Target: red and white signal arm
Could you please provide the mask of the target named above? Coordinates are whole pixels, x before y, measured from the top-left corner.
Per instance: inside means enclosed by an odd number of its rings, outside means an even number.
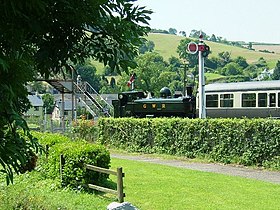
[[[197,43],[193,42],[189,42],[191,43],[188,43],[187,48],[187,52],[191,54],[196,54],[198,50],[198,46]]]

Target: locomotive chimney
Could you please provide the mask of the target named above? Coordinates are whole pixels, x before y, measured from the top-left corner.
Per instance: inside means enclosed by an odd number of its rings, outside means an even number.
[[[192,96],[193,91],[193,87],[192,86],[188,86],[186,87],[187,91],[187,96]]]

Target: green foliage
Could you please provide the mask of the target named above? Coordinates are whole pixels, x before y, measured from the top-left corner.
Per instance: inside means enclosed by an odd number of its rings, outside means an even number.
[[[96,184],[100,184],[109,176],[107,175],[92,171],[86,170],[84,164],[88,164],[97,166],[105,168],[109,168],[110,164],[110,156],[108,151],[103,146],[86,142],[86,141],[79,139],[73,141],[66,137],[62,135],[58,134],[54,134],[44,133],[38,138],[41,144],[48,146],[47,157],[41,156],[40,159],[40,170],[45,173],[48,178],[52,178],[54,179],[60,177],[60,155],[62,154],[64,158],[65,162],[63,166],[62,183],[63,186],[68,186],[75,189],[84,189],[86,184],[92,183]],[[40,136],[40,133],[34,133],[34,135]]]
[[[277,80],[279,80],[280,78],[280,61],[278,60],[276,65],[274,69],[273,76],[272,74],[272,79]]]
[[[87,64],[89,65],[80,65],[76,66],[77,73],[81,76],[82,81],[86,81],[87,82],[98,92],[99,92],[100,86],[100,76],[96,75],[96,68],[94,66]]]
[[[144,54],[146,52],[151,52],[153,51],[155,46],[154,42],[149,40],[150,41],[146,40],[139,48],[139,52],[140,54]]]
[[[97,133],[98,128],[96,124],[93,120],[89,120],[82,119],[78,120],[73,124],[73,126],[72,133],[79,138],[84,139],[87,141],[89,141],[94,142],[97,138],[98,133]]]
[[[54,96],[52,94],[46,93],[48,94],[44,94],[42,98],[43,102],[43,107],[46,108],[46,112],[47,114],[51,114],[53,112],[54,106]]]
[[[38,143],[37,139],[33,137],[30,133],[26,123],[17,113],[12,113],[8,112],[7,107],[1,110],[0,121],[0,156],[1,172],[6,174],[6,183],[8,184],[13,183],[13,172],[17,173],[23,173],[27,171],[27,170],[31,171],[35,167],[36,163],[36,157],[35,153],[37,153],[42,150]],[[5,118],[10,114],[9,119]],[[19,132],[18,129],[22,129],[22,132]]]
[[[62,0],[54,1],[39,0],[27,2],[26,1],[4,0],[1,4],[0,26],[1,30],[0,43],[0,93],[1,97],[0,104],[0,143],[2,172],[8,173],[7,182],[12,181],[12,171],[18,172],[20,167],[26,163],[28,151],[38,149],[37,143],[30,135],[25,122],[21,116],[29,107],[25,85],[39,75],[44,77],[55,76],[59,73],[65,74],[72,71],[70,64],[82,63],[90,57],[101,62],[105,65],[109,65],[111,69],[117,72],[128,71],[128,67],[135,67],[134,57],[138,54],[137,47],[141,45],[142,41],[140,37],[146,35],[149,29],[148,24],[149,16],[152,12],[134,4],[132,0],[111,0],[93,1],[89,0],[79,1],[66,1]],[[17,128],[23,128],[25,136],[31,141],[25,141],[17,132]]]
[[[177,35],[175,34],[177,34],[177,30],[174,28],[169,28],[168,32],[169,30],[169,34]]]
[[[99,138],[102,143],[109,146],[137,152],[154,153],[160,153],[185,156],[190,158],[201,157],[206,157],[219,162],[228,163],[235,163],[247,165],[261,166],[276,165],[279,160],[280,148],[279,136],[280,132],[280,122],[276,120],[256,119],[181,119],[177,118],[141,119],[121,118],[123,119],[101,119],[99,122]]]
[[[163,86],[168,85],[168,83],[164,83],[159,77],[161,73],[169,71],[167,64],[163,59],[163,57],[156,53],[152,52],[150,53],[146,53],[142,55],[139,56],[136,60],[137,64],[138,64],[137,68],[134,69],[133,72],[136,73],[137,77],[135,81],[135,87],[138,89],[146,91],[155,91],[159,92],[159,91]],[[127,83],[129,80],[130,75],[126,75],[128,76],[124,76],[120,82],[122,87],[125,87]]]
[[[91,193],[85,192],[77,192],[72,190],[68,188],[60,188],[59,179],[50,179],[45,177],[44,174],[37,171],[32,171],[34,172],[24,174],[16,177],[13,185],[6,186],[0,185],[0,209],[7,210],[15,209],[28,210],[52,210],[56,209],[67,210],[97,210],[104,209],[110,203],[114,201],[114,198],[107,198],[99,195],[95,195]]]
[[[241,68],[237,63],[231,62],[227,64],[222,68],[222,70],[221,74],[226,76],[237,75],[242,75],[243,73],[242,69]]]
[[[198,43],[198,40],[192,40],[188,38],[187,38],[180,40],[180,42],[177,48],[177,53],[179,54],[179,58],[186,60],[189,62],[189,66],[191,67],[195,67],[198,63],[198,58],[197,60],[198,52],[195,54],[194,55],[187,52],[187,49],[186,51],[188,44],[192,41],[193,41],[197,43]]]

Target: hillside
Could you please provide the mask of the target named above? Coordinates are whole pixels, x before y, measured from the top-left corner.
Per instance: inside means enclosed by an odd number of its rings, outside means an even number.
[[[257,51],[249,50],[245,48],[237,47],[214,42],[206,41],[206,44],[209,45],[212,53],[208,56],[217,56],[219,52],[227,51],[231,53],[232,58],[239,56],[245,57],[248,63],[251,64],[257,61],[262,56],[267,62],[270,68],[275,67],[277,60],[280,60],[280,45],[273,45],[273,51],[276,53],[266,53]],[[178,46],[181,39],[184,39],[184,37],[174,35],[164,34],[160,34],[150,33],[147,38],[155,43],[155,51],[159,53],[167,60],[172,56],[178,57],[178,53],[176,51]],[[261,45],[261,49],[266,49],[266,45]],[[271,46],[267,44],[267,50],[271,50]],[[253,46],[256,50],[260,49]]]

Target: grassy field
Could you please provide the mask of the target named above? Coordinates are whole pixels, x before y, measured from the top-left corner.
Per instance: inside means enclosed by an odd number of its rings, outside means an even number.
[[[219,43],[212,42],[206,41],[206,44],[210,46],[211,54],[208,56],[217,56],[219,52],[227,51],[231,53],[232,58],[236,58],[237,56],[241,56],[246,58],[248,63],[252,64],[253,63],[257,61],[260,57],[263,57],[268,63],[270,68],[273,68],[278,60],[280,60],[280,54],[265,53],[256,51],[249,50],[244,48],[231,46]],[[178,53],[176,51],[178,46],[181,39],[184,39],[184,37],[174,35],[164,34],[158,34],[152,33],[146,38],[149,40],[153,41],[155,44],[155,51],[161,54],[164,58],[166,60],[172,56],[178,57]],[[279,49],[280,51],[280,47],[279,45]]]
[[[125,201],[130,202],[142,210],[155,210],[218,209],[250,209],[259,210],[280,209],[280,185],[242,178],[211,173],[190,170],[160,165],[144,162],[140,162],[113,158],[111,165],[113,170],[121,166],[125,174],[124,183]],[[6,210],[15,209],[27,209],[25,210],[38,209],[51,210],[53,209],[74,210],[106,209],[107,205],[116,200],[115,196],[108,194],[91,194],[73,191],[73,190],[59,188],[59,180],[46,179],[42,173],[34,171],[20,176],[16,176],[14,185],[6,186],[4,177],[0,173],[0,209]],[[111,177],[114,182],[115,176]]]
[[[259,58],[262,57],[266,60],[270,68],[274,68],[278,60],[280,60],[280,45],[254,45],[253,48],[256,49],[255,51],[244,48],[231,46],[219,43],[206,41],[206,44],[209,45],[212,53],[208,56],[210,57],[215,56],[216,58],[219,52],[227,51],[231,53],[232,58],[236,58],[237,56],[241,56],[246,58],[248,63],[251,64],[258,61]],[[155,43],[155,52],[157,52],[164,57],[165,60],[168,60],[172,56],[178,57],[178,53],[176,51],[181,39],[184,39],[184,37],[175,35],[165,34],[150,33],[147,38]],[[90,62],[95,66],[96,66],[98,74],[102,74],[104,69],[103,64],[96,61]],[[266,50],[273,51],[276,53],[268,53],[260,52],[257,50]]]

